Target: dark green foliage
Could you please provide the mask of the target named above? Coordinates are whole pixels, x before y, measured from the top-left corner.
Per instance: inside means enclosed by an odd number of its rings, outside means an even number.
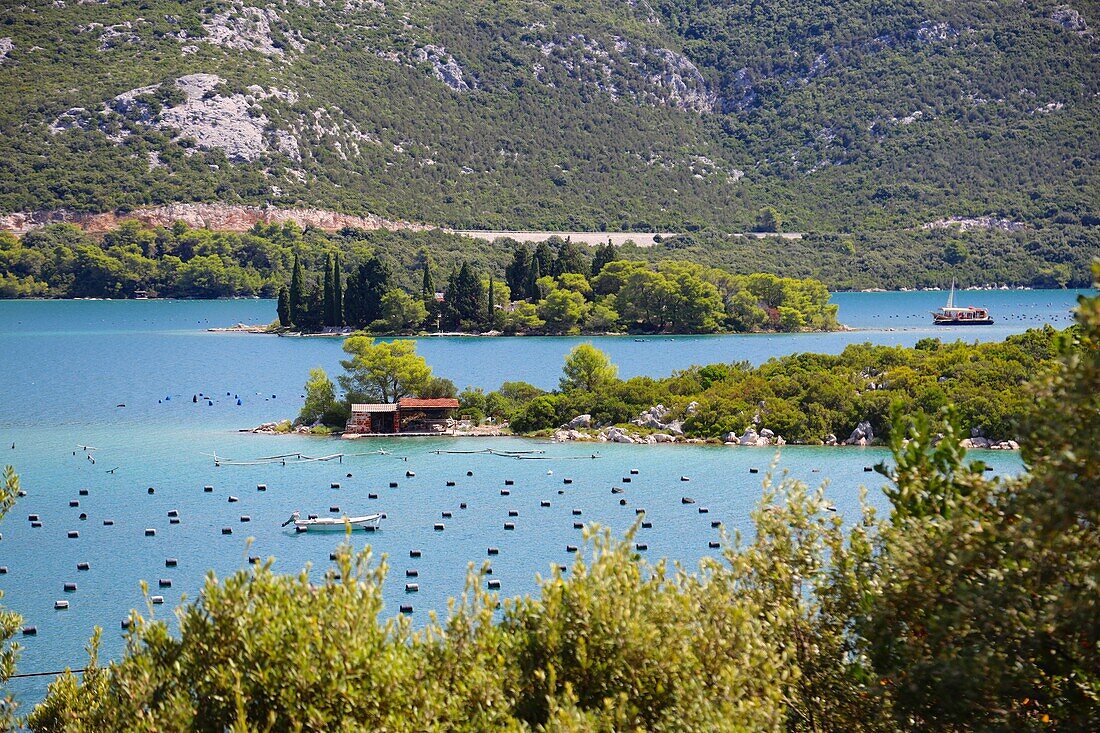
[[[333,266],[331,254],[326,259],[324,271],[322,276],[323,280],[323,291],[324,315],[323,324],[327,327],[334,326],[336,321],[335,310],[335,292],[333,280]]]
[[[334,255],[333,274],[333,296],[332,325],[336,327],[340,327],[344,325],[345,321],[344,308],[344,287],[340,263],[340,256],[339,253]]]
[[[372,256],[364,262],[360,264],[354,278],[349,278],[345,294],[345,309],[347,325],[358,329],[367,328],[372,323],[382,318],[382,299],[391,286],[391,276],[389,266],[378,256]]]
[[[277,314],[280,325],[285,328],[290,326],[292,323],[290,316],[289,293],[288,288],[284,287],[279,290],[277,305]]]
[[[516,243],[512,259],[505,269],[505,281],[511,292],[513,300],[525,300],[530,298],[529,283],[531,264],[531,252],[527,247]]]
[[[478,274],[470,267],[469,263],[463,262],[460,268],[451,274],[445,294],[445,309],[443,323],[444,328],[452,330],[474,331],[484,322],[485,312],[485,296]]]
[[[289,308],[289,319],[288,324],[300,325],[298,323],[303,305],[302,276],[302,271],[299,256],[295,253],[290,283],[288,300]]]

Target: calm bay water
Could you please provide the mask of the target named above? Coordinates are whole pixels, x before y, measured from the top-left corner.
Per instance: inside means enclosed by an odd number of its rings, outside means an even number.
[[[194,598],[208,570],[222,576],[247,565],[247,555],[275,556],[277,569],[324,568],[342,535],[289,534],[279,526],[293,509],[308,513],[386,511],[389,516],[377,534],[356,534],[354,543],[389,555],[392,572],[385,592],[389,611],[410,602],[419,621],[461,591],[468,562],[482,563],[489,545],[501,550],[491,561],[503,595],[532,592],[536,574],[572,561],[565,545],[582,543],[573,521],[598,522],[621,534],[643,506],[654,527],[638,534],[649,555],[695,565],[719,536],[711,521],[747,531],[763,473],[775,455],[769,450],[669,446],[557,445],[502,439],[336,441],[241,434],[236,429],[296,414],[307,369],[319,365],[338,373],[341,341],[207,333],[210,326],[270,321],[275,307],[271,301],[174,302],[170,301],[69,302],[0,301],[0,443],[4,463],[16,465],[27,493],[0,528],[3,602],[38,627],[38,636],[25,637],[20,671],[43,671],[84,664],[83,647],[96,624],[104,627],[104,655],[115,656],[122,650],[119,623],[131,607],[144,608],[140,580],[166,599],[157,614],[166,616],[183,595]],[[959,302],[990,307],[999,323],[994,327],[950,332],[928,326],[928,311],[943,304],[944,293],[838,293],[842,321],[862,331],[828,334],[629,338],[421,339],[419,349],[440,376],[490,389],[511,378],[554,387],[564,355],[577,341],[590,340],[613,356],[623,375],[664,375],[693,364],[740,360],[756,362],[795,351],[838,352],[852,342],[911,344],[926,336],[992,340],[1048,322],[1065,327],[1077,294],[1063,291],[960,293]],[[839,510],[854,518],[861,484],[869,486],[869,502],[885,509],[880,477],[863,469],[887,457],[881,449],[831,449],[789,446],[782,450],[779,468],[814,484],[829,478],[828,494]],[[313,456],[346,451],[343,462],[215,467],[210,453],[241,460],[299,451]],[[479,451],[489,447],[546,451],[529,460],[432,451]],[[982,456],[1002,475],[1020,470],[1018,455],[993,452]],[[18,681],[13,689],[27,703],[42,697],[46,679]],[[419,570],[419,593],[404,593],[405,569]],[[516,481],[507,497],[501,494],[506,478]],[[43,527],[32,528],[28,515],[38,513]],[[69,610],[54,611],[57,599],[69,600]],[[697,505],[681,505],[680,496],[693,496]],[[171,509],[179,512],[180,524],[167,521]],[[611,495],[611,486],[625,486],[625,495]],[[166,557],[178,558],[178,567],[165,568]],[[65,582],[77,582],[76,592],[63,592]],[[409,549],[422,549],[421,559],[410,559]],[[94,464],[80,446],[93,446]]]

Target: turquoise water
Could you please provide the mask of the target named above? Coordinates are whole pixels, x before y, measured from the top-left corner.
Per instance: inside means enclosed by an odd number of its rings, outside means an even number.
[[[638,533],[651,558],[666,557],[693,566],[719,536],[711,521],[747,531],[749,513],[759,498],[761,477],[775,456],[771,450],[673,446],[557,445],[502,439],[338,441],[240,434],[236,429],[297,413],[306,370],[316,364],[337,373],[340,341],[207,333],[207,327],[269,320],[274,305],[268,301],[173,302],[169,301],[65,302],[0,301],[0,444],[4,462],[16,465],[27,493],[0,528],[0,584],[6,604],[39,628],[37,637],[24,637],[20,671],[37,672],[84,664],[84,645],[96,624],[104,627],[104,655],[121,653],[120,622],[131,607],[143,608],[141,580],[166,599],[156,612],[165,617],[182,596],[194,598],[208,570],[223,575],[247,566],[247,555],[276,556],[276,569],[323,568],[342,535],[289,534],[278,526],[295,509],[308,513],[385,511],[389,516],[378,533],[355,535],[355,543],[389,555],[392,570],[386,592],[388,612],[410,602],[420,623],[462,589],[467,564],[490,560],[504,595],[532,592],[536,574],[571,561],[565,545],[581,543],[573,522],[599,522],[622,533],[643,506],[654,527]],[[937,293],[840,294],[843,321],[857,327],[890,324],[881,329],[837,334],[591,339],[611,354],[624,374],[662,375],[695,363],[742,359],[757,362],[792,351],[838,351],[851,342],[910,343],[931,334],[994,339],[1046,322],[1067,326],[1074,293],[1038,291],[975,293],[971,302],[989,307],[1003,320],[995,328],[945,332],[925,326],[927,313],[944,299]],[[433,339],[422,339],[419,348],[439,375],[489,389],[516,377],[547,387],[556,384],[562,357],[579,339]],[[829,478],[828,493],[841,512],[855,516],[860,485],[871,486],[870,503],[884,509],[880,477],[863,469],[887,457],[881,449],[833,449],[787,446],[779,467],[813,484]],[[347,455],[342,462],[215,467],[211,454],[240,460],[290,452],[366,454],[383,447],[392,455]],[[436,450],[480,450],[487,448],[545,450],[538,460],[432,453]],[[17,680],[12,688],[27,703],[41,698],[47,679]],[[1014,453],[983,456],[1001,474],[1015,473],[1022,465]],[[419,570],[419,593],[404,593],[405,569]],[[57,599],[69,600],[69,610],[54,611]],[[170,525],[168,511],[177,510],[181,522]],[[28,515],[38,514],[42,527],[32,528]],[[164,567],[167,557],[178,558],[178,567]],[[75,593],[62,590],[66,582],[78,583]],[[611,486],[624,486],[626,494],[612,495]]]

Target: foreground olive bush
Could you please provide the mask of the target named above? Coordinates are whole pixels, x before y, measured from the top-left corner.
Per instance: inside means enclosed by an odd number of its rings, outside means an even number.
[[[219,581],[211,577],[198,601],[178,610],[178,634],[163,621],[134,616],[125,657],[106,667],[96,666],[96,638],[83,681],[64,674],[28,720],[33,731],[318,730],[457,731],[518,730],[575,731],[1083,731],[1100,729],[1100,446],[1100,298],[1084,299],[1059,370],[1032,386],[1035,408],[1026,425],[1028,473],[1011,480],[988,479],[980,462],[967,463],[952,421],[895,415],[894,467],[879,467],[889,478],[890,518],[880,522],[870,510],[846,525],[818,491],[792,481],[766,482],[751,542],[729,537],[723,555],[692,570],[645,562],[631,551],[633,531],[621,540],[589,527],[586,551],[565,574],[554,570],[535,597],[506,601],[498,617],[495,597],[481,590],[485,575],[471,570],[464,596],[454,601],[446,617],[415,632],[404,618],[384,619],[381,588],[387,565],[347,549],[321,582],[273,573],[269,563]]]

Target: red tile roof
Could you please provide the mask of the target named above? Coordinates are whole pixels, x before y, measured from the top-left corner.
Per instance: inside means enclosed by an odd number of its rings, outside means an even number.
[[[399,408],[403,409],[416,408],[444,408],[457,409],[459,406],[459,401],[454,398],[418,398],[406,397],[399,399],[398,404]]]

